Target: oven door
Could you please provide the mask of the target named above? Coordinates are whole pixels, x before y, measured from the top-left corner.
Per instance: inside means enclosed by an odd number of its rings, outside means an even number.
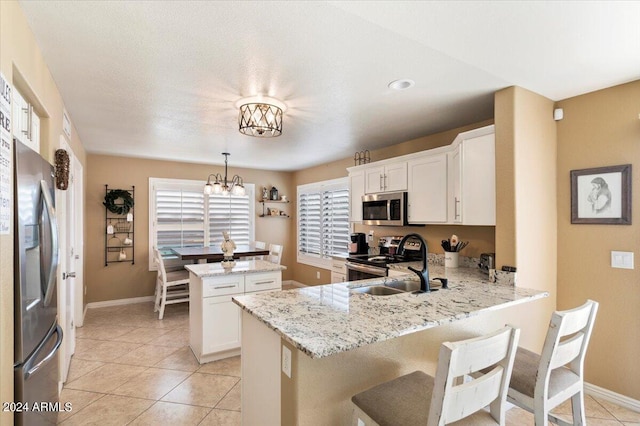
[[[347,271],[347,281],[355,281],[373,278],[387,277],[387,267],[379,267],[361,264],[356,263],[346,262],[345,266]]]

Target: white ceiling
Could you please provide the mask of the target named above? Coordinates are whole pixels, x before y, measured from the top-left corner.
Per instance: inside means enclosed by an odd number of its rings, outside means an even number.
[[[230,166],[277,170],[295,170],[347,157],[362,149],[374,149],[493,117],[493,92],[515,84],[556,101],[640,78],[640,1],[535,1],[441,1],[419,2],[381,1],[306,2],[298,1],[22,1],[20,2],[87,152],[215,164],[223,164],[222,151],[230,151]],[[238,133],[236,100],[258,94],[273,96],[287,103],[282,136],[269,139],[252,138]],[[392,91],[386,84],[401,77],[415,80],[416,86],[407,91]]]

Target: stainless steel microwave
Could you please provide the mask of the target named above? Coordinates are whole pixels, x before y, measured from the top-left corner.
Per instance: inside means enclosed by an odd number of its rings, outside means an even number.
[[[395,192],[391,193],[369,194],[362,197],[363,224],[368,225],[399,226],[403,226],[407,224],[406,208],[407,200],[407,192]]]

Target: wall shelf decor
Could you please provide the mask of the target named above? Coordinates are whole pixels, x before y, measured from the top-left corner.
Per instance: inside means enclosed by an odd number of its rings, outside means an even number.
[[[290,200],[259,200],[262,205],[262,214],[259,215],[259,217],[270,217],[289,218],[290,216],[285,212],[279,209],[275,208],[267,208],[266,205],[271,203],[288,204]]]
[[[105,198],[103,204],[105,207],[105,267],[112,263],[119,263],[128,262],[135,265],[134,232],[134,214],[133,214],[135,195],[135,185],[128,189],[109,189],[108,185],[105,185]]]

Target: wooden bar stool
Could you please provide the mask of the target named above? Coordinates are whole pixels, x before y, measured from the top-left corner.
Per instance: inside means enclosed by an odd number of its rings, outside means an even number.
[[[352,426],[366,425],[396,426],[413,425],[443,425],[458,421],[467,425],[505,424],[506,396],[520,330],[507,326],[488,335],[453,343],[447,341],[441,345],[435,379],[419,370],[379,385],[352,397],[354,408]],[[476,372],[492,365],[488,373],[466,383],[461,383],[464,376]],[[490,406],[489,412],[482,409],[486,406]]]
[[[598,302],[588,300],[583,306],[570,310],[554,312],[551,318],[549,329],[540,355],[518,347],[508,394],[508,401],[534,414],[536,426],[546,425],[548,420],[563,425],[571,424],[549,414],[551,410],[570,398],[572,402],[573,425],[586,425],[583,390],[583,369],[584,359],[598,308]]]

